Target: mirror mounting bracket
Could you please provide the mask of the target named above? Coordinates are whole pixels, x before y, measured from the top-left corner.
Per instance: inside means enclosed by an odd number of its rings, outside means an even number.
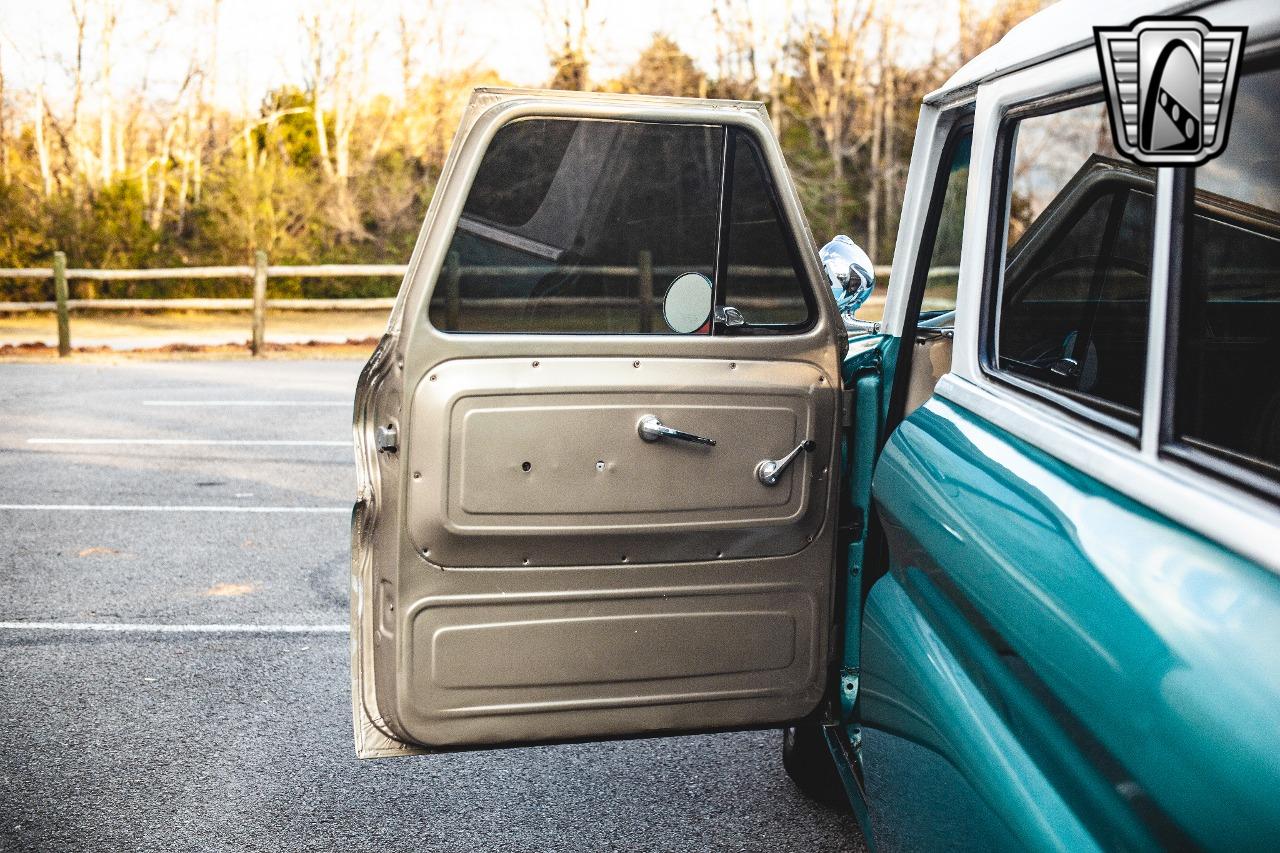
[[[715,324],[728,328],[741,327],[745,327],[749,326],[740,310],[734,307],[725,305],[718,305],[714,307],[713,316],[713,320]]]

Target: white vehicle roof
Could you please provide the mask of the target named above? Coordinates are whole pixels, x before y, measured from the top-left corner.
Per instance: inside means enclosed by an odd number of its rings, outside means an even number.
[[[944,100],[960,90],[1020,68],[1043,61],[1093,43],[1095,26],[1126,26],[1139,16],[1159,14],[1180,14],[1205,5],[1204,1],[1172,3],[1167,0],[1061,0],[1015,26],[996,44],[966,63],[939,89],[926,98],[926,103]]]

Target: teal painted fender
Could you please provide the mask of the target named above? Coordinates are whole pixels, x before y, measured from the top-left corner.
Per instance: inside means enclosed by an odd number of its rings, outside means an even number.
[[[896,578],[890,574],[873,587],[864,613],[864,660],[875,662],[864,674],[861,690],[861,711],[864,722],[930,747],[948,759],[980,798],[1002,804],[997,813],[1005,821],[1006,834],[1020,841],[1007,849],[1051,849],[1083,852],[1100,848],[1028,754],[979,687],[968,677],[964,666]],[[973,833],[991,840],[1001,835],[983,826]],[[940,837],[933,840],[937,849],[946,849],[954,839]]]
[[[1022,846],[1049,849],[1206,847],[1227,850],[1271,848],[1280,831],[1280,579],[937,396],[894,431],[877,465],[872,493],[888,541],[889,571],[869,591],[862,628],[860,721],[916,741],[942,754],[984,799]]]

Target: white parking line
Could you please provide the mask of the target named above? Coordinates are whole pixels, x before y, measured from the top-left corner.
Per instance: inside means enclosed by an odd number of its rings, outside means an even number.
[[[235,513],[335,513],[350,514],[350,507],[264,506],[174,505],[99,505],[77,504],[0,504],[0,511],[93,511],[116,512],[212,512]]]
[[[34,445],[127,445],[212,446],[303,446],[351,447],[352,441],[286,440],[193,439],[168,439],[152,438],[148,439],[106,438],[28,438],[26,443]]]
[[[240,623],[202,624],[111,623],[49,622],[0,621],[0,630],[33,631],[68,631],[124,633],[193,633],[210,634],[233,633],[256,634],[346,634],[349,630],[349,624],[268,624],[260,625]]]
[[[141,403],[145,406],[162,407],[294,407],[335,407],[352,408],[354,404],[351,400],[335,401],[277,400],[203,400],[193,401],[171,400],[148,400]]]

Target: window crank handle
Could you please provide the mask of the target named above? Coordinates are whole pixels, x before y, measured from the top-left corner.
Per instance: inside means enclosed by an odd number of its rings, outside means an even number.
[[[817,445],[811,438],[804,441],[780,459],[774,460],[763,460],[756,467],[756,476],[763,485],[768,486],[776,485],[781,476],[801,452],[812,452]]]

